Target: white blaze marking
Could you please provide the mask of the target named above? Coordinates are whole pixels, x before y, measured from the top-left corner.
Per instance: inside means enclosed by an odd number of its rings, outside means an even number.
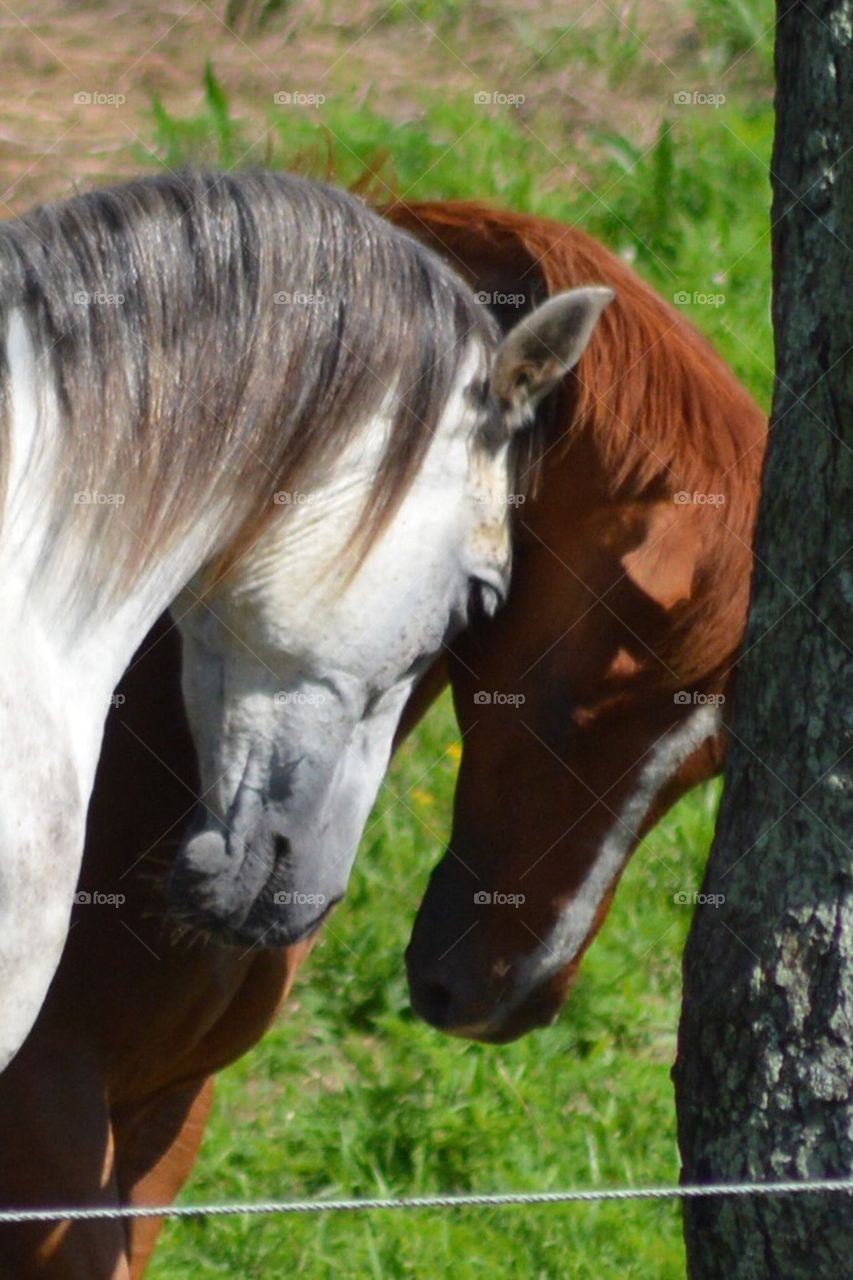
[[[722,720],[718,708],[703,705],[656,744],[640,771],[634,787],[614,825],[603,839],[598,853],[578,891],[567,905],[541,947],[520,964],[517,978],[506,1004],[498,1010],[501,1019],[526,998],[530,992],[572,961],[586,941],[602,902],[637,839],[637,833],[658,794],[680,767],[701,744],[718,732]]]

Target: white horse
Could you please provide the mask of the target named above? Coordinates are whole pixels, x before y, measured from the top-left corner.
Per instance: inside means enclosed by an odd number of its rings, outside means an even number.
[[[425,249],[342,192],[285,175],[188,173],[149,178],[42,208],[0,227],[0,465],[2,469],[0,727],[0,1068],[16,1052],[37,1013],[63,946],[81,855],[87,806],[111,692],[147,629],[169,602],[183,637],[185,693],[200,761],[199,822],[177,858],[171,897],[180,916],[246,942],[282,943],[311,930],[344,890],[364,822],[381,781],[402,707],[424,663],[465,619],[472,596],[492,610],[505,594],[510,557],[507,521],[511,436],[531,419],[534,404],[579,357],[610,291],[590,287],[553,299],[500,342],[490,320],[466,286]]]

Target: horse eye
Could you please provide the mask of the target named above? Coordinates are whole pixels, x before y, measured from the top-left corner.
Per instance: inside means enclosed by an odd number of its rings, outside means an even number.
[[[500,590],[492,583],[479,579],[474,579],[469,587],[468,620],[469,625],[492,618],[498,610],[503,602],[503,596]]]
[[[473,404],[481,408],[488,404],[490,391],[490,386],[488,377],[470,383],[467,389],[467,395]]]

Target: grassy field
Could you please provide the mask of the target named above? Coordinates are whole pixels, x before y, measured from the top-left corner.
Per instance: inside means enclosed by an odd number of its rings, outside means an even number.
[[[672,901],[676,890],[699,888],[719,787],[704,787],[682,801],[636,853],[605,926],[557,1025],[504,1048],[483,1047],[442,1038],[414,1020],[407,1003],[402,957],[414,911],[447,831],[459,748],[446,699],[399,753],[363,842],[347,902],[333,918],[301,977],[288,1011],[257,1049],[220,1077],[217,1105],[186,1200],[423,1193],[438,1190],[546,1189],[673,1181],[678,1172],[670,1071],[678,1016],[680,956],[690,911]],[[642,26],[643,6],[627,6],[620,21],[604,6],[570,38],[539,30],[533,53],[548,71],[594,78],[600,92],[643,105],[643,129],[610,103],[606,127],[575,130],[560,118],[560,102],[539,102],[531,112],[475,104],[472,93],[420,92],[420,111],[401,121],[367,95],[357,104],[342,94],[314,112],[272,107],[264,143],[257,145],[241,101],[226,96],[212,68],[200,111],[178,117],[165,102],[154,105],[148,136],[158,161],[173,164],[189,157],[229,164],[251,160],[322,168],[330,151],[339,180],[350,181],[372,166],[396,190],[419,196],[479,196],[580,223],[623,254],[667,296],[686,295],[689,314],[713,339],[751,389],[767,404],[771,382],[767,165],[772,134],[770,4],[753,0],[701,0],[689,7],[689,31],[663,69]],[[280,1276],[466,1277],[681,1277],[683,1256],[676,1205],[636,1204],[170,1223],[150,1272],[155,1279]],[[462,52],[465,5],[414,0],[391,8],[382,20],[417,41],[426,22]],[[722,105],[693,99],[701,93],[724,94]]]

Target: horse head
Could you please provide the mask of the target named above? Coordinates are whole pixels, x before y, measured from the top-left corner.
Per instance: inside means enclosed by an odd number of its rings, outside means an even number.
[[[617,291],[576,370],[540,407],[529,466],[538,478],[514,518],[514,571],[507,604],[493,619],[481,619],[455,641],[446,662],[463,743],[450,844],[429,883],[406,953],[413,1006],[422,1017],[445,1031],[482,1040],[504,1041],[553,1019],[607,910],[623,867],[642,836],[689,786],[719,770],[722,755],[722,712],[745,620],[751,561],[750,543],[765,430],[764,417],[702,337],[619,260],[576,228],[474,205],[395,206],[389,215],[447,256],[488,301],[504,328],[540,299],[583,278],[601,279]]]

